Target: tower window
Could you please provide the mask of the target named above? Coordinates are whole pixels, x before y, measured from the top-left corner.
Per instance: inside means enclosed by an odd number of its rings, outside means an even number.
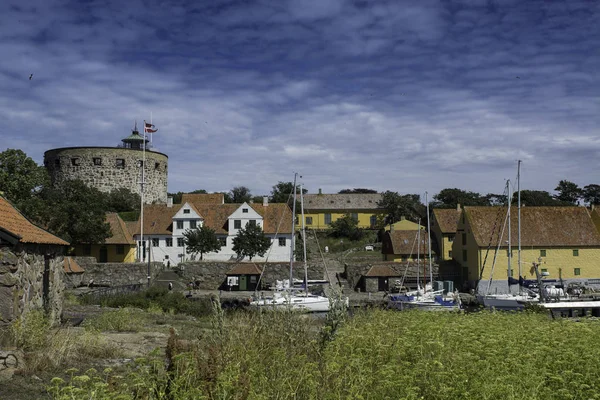
[[[60,165],[60,159],[58,158],[54,160],[54,163],[56,167],[59,167]]]
[[[155,165],[155,170],[158,170],[160,166],[160,163],[156,162]]]
[[[72,166],[79,166],[80,164],[80,159],[77,157],[73,157],[72,159],[71,157],[71,162]]]
[[[123,159],[116,159],[116,167],[119,168],[124,168],[125,166],[125,160]]]
[[[102,159],[98,157],[94,157],[93,160],[93,164],[97,166],[103,165],[102,164]]]

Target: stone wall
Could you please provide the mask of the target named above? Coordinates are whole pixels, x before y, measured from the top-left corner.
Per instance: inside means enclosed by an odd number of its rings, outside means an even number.
[[[223,288],[226,281],[226,275],[238,262],[205,262],[195,261],[178,264],[182,271],[182,275],[186,280],[198,282],[200,289],[215,290],[213,289]],[[265,271],[263,275],[262,282],[262,287],[269,287],[275,284],[276,280],[280,280],[289,279],[289,263],[256,263],[260,266],[265,266]],[[324,273],[323,265],[310,265],[308,268],[308,279],[323,279]],[[304,267],[302,263],[294,263],[293,276],[296,279],[304,279]]]
[[[58,186],[64,181],[77,179],[81,180],[90,187],[94,187],[103,192],[109,192],[118,188],[125,188],[134,193],[140,194],[140,186],[141,172],[140,165],[143,155],[141,150],[115,147],[74,147],[48,150],[44,155],[44,164],[50,175],[53,185]],[[145,188],[145,203],[167,203],[167,189],[168,157],[164,154],[152,151],[146,150],[145,154],[146,162],[144,169],[146,183]],[[118,168],[116,164],[118,158],[124,161],[124,166]]]
[[[95,286],[107,286],[111,287],[141,283],[142,284],[147,283],[148,263],[96,263],[94,257],[73,257],[77,262],[85,271],[83,274],[68,274],[71,276],[66,280],[70,287],[76,287],[75,284],[79,284],[88,285],[92,279]],[[162,262],[152,262],[150,266],[150,271],[151,281],[155,280],[158,275],[164,268]]]
[[[52,323],[58,323],[62,312],[64,292],[63,248],[58,246],[18,245],[14,247],[0,247],[0,324],[12,322],[20,316],[34,309],[45,309]],[[51,254],[48,259],[48,270],[45,275],[45,254]],[[44,281],[46,281],[47,290],[44,294]]]

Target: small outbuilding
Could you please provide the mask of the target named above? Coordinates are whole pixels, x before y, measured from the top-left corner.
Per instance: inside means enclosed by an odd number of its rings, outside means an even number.
[[[391,287],[397,279],[401,279],[402,274],[391,265],[381,264],[377,265],[372,265],[370,269],[363,275],[359,283],[360,290],[366,292],[372,293],[374,292],[389,291]]]
[[[236,263],[230,271],[226,273],[226,281],[224,284],[226,289],[234,291],[249,291],[260,290],[259,281],[262,271],[261,267],[254,263]]]

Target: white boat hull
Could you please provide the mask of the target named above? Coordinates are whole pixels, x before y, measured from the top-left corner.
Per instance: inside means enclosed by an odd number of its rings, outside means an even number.
[[[323,296],[310,295],[306,296],[298,295],[278,295],[280,296],[269,297],[262,299],[255,300],[250,302],[250,306],[259,308],[272,309],[290,309],[299,310],[307,312],[327,312],[330,308],[330,303],[328,298]]]

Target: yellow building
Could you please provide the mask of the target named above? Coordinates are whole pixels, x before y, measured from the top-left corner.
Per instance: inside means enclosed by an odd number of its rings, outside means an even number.
[[[453,243],[456,233],[458,221],[462,212],[460,208],[455,209],[433,209],[431,220],[430,222],[432,235],[432,244],[436,250],[436,253],[440,255],[441,260],[447,261],[453,259],[453,250],[452,252]]]
[[[382,242],[382,256],[383,261],[391,261],[398,262],[415,261],[418,259],[423,260],[428,259],[428,238],[427,231],[415,229],[415,230],[388,231],[383,235]],[[434,257],[434,253],[432,248],[432,257]]]
[[[521,211],[521,268],[519,264],[517,247],[518,241],[518,223],[516,206],[511,211],[511,250],[509,258],[508,228],[501,234],[507,212],[506,207],[465,207],[458,221],[456,237],[453,243],[453,258],[463,266],[463,280],[468,282],[470,287],[487,287],[488,280],[492,277],[492,290],[500,292],[508,290],[508,276],[519,279],[519,269],[523,278],[532,280],[536,277],[533,263],[540,263],[539,268],[540,272],[549,272],[547,279],[563,283],[576,282],[592,284],[600,281],[600,236],[587,209],[583,207],[523,207]]]
[[[123,220],[115,213],[106,213],[106,221],[110,226],[112,237],[106,239],[104,244],[79,244],[74,246],[74,256],[95,257],[98,262],[103,263],[107,262],[124,263],[135,262],[135,252],[136,246],[132,235],[127,228]]]
[[[373,229],[377,226],[378,219],[386,215],[386,210],[379,206],[378,203],[382,198],[381,194],[376,193],[328,194],[308,194],[304,195],[304,202],[305,224],[307,229],[319,229],[317,230],[329,229],[331,223],[349,214],[357,220],[359,228],[369,229]]]
[[[390,225],[386,225],[385,230],[388,231],[396,231],[407,230],[409,231],[421,229],[424,230],[426,226],[422,224],[420,225],[416,222],[408,220],[403,216],[401,216],[400,220]]]

